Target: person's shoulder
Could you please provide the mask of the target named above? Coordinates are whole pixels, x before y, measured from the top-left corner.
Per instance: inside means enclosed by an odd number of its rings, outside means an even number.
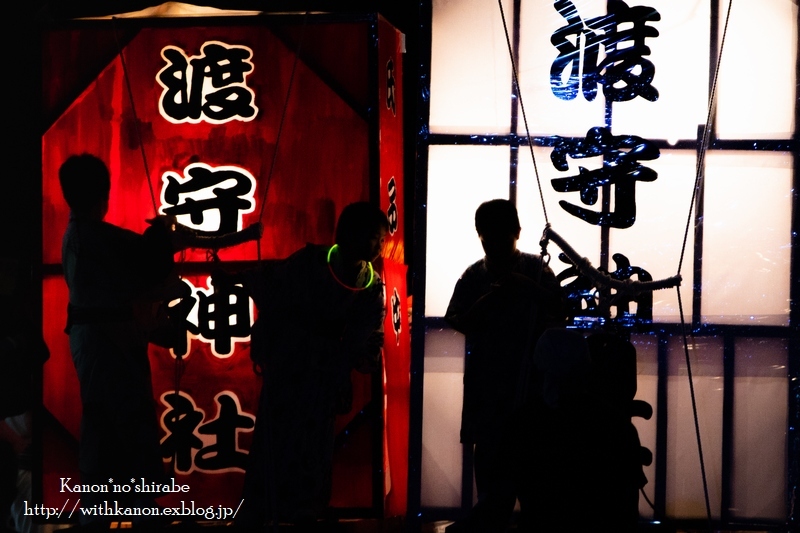
[[[387,289],[384,281],[376,270],[373,273],[373,277],[368,286],[365,287],[363,292],[367,295],[367,298],[384,302],[387,296],[386,293]]]
[[[386,285],[384,280],[380,274],[380,266],[375,267],[372,263],[368,263],[366,267],[369,271],[369,280],[361,292],[368,294],[370,298],[385,298]]]
[[[142,239],[142,235],[135,232],[110,223],[105,221],[95,220],[70,220],[64,238],[74,238],[78,237],[82,240],[97,241],[107,242],[111,245],[121,244],[127,244],[132,241]]]
[[[134,239],[138,239],[142,238],[142,235],[133,231],[105,221],[96,222],[97,226],[96,230],[104,235],[107,235],[114,238]]]
[[[539,255],[520,251],[518,257],[518,263],[524,271],[530,268],[534,268],[538,269],[542,262],[542,257]]]
[[[485,258],[481,258],[466,268],[461,277],[461,278],[465,278],[480,277],[485,275],[488,271]]]
[[[459,278],[454,289],[453,297],[463,296],[466,294],[471,294],[476,291],[480,292],[484,290],[484,286],[488,283],[489,275],[484,257],[466,268]]]
[[[372,267],[371,281],[368,286],[376,285],[380,286],[385,284],[385,283],[379,271],[379,267]]]
[[[331,250],[331,246],[317,244],[311,243],[306,243],[306,245],[294,253],[317,257],[320,256],[327,258],[327,253]]]
[[[329,246],[314,244],[310,243],[306,243],[306,245],[294,252],[282,261],[290,263],[307,262],[321,262],[325,263],[327,260],[327,254],[330,249]]]
[[[305,279],[317,279],[322,276],[324,271],[327,271],[327,254],[330,248],[327,246],[308,243],[300,248],[287,257],[277,260],[272,269],[272,276],[273,280],[279,283],[283,283],[290,279],[298,280]]]
[[[519,257],[526,261],[531,261],[540,262],[541,260],[541,256],[537,254],[530,253],[521,251],[519,251]]]

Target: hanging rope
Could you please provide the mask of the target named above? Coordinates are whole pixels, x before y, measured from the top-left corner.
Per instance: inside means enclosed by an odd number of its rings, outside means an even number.
[[[299,42],[296,50],[288,85],[286,95],[276,138],[275,147],[270,166],[265,187],[262,196],[261,207],[259,215],[259,221],[262,221],[266,205],[266,202],[274,171],[277,159],[281,137],[287,113],[299,58],[305,37],[307,24],[310,12],[306,10],[303,20]],[[257,256],[259,263],[261,260],[261,242],[259,238],[257,242]]]
[[[517,91],[517,95],[522,115],[527,137],[527,141],[533,165],[544,217],[546,225],[549,223],[543,192],[533,147],[533,141],[531,136],[523,101],[519,81],[516,63],[514,57],[505,16],[502,4],[502,0],[498,0],[498,3],[503,24],[507,46],[511,63],[514,81]]]
[[[116,26],[116,17],[112,17],[112,32],[114,36],[123,71],[123,75],[126,85],[133,117],[136,126],[134,129],[137,136],[137,142],[139,146],[151,199],[154,215],[158,214],[157,204],[153,187],[142,136],[140,122],[136,110],[126,62],[124,56],[123,50],[119,41]]]
[[[677,290],[679,308],[681,320],[681,328],[687,371],[687,376],[689,384],[696,438],[697,442],[699,459],[703,484],[704,498],[708,522],[711,523],[712,519],[707,479],[701,437],[695,392],[693,382],[693,376],[688,347],[689,346],[684,315],[682,300],[680,293],[680,289]]]
[[[716,92],[719,73],[729,22],[733,0],[729,1],[719,54],[712,83],[712,88],[709,97],[707,115],[701,140],[701,144],[696,167],[696,176],[688,214],[686,224],[678,267],[678,273],[680,273],[685,255],[685,250],[687,245],[689,229],[691,225],[693,209],[703,178],[703,172],[705,157],[710,141],[710,136],[711,124],[715,111],[715,106]]]
[[[691,226],[693,209],[703,181],[705,155],[710,143],[711,122],[714,118],[716,93],[720,68],[730,17],[733,0],[729,1],[720,48],[709,97],[707,115],[700,146],[696,168],[696,176],[688,214],[677,272],[681,271],[688,239],[689,230]],[[711,528],[712,517],[709,494],[699,422],[696,396],[693,381],[686,321],[679,287],[677,291],[684,350],[684,354],[689,384],[695,430],[702,478],[707,519]]]
[[[570,260],[580,273],[589,278],[596,287],[601,290],[610,289],[616,290],[618,295],[630,295],[634,296],[646,292],[650,292],[679,286],[681,282],[681,275],[674,276],[660,280],[649,281],[623,280],[616,279],[605,273],[601,272],[592,266],[588,258],[582,256],[576,251],[557,233],[548,224],[543,232],[542,246],[544,250],[547,245],[547,241],[552,240]]]

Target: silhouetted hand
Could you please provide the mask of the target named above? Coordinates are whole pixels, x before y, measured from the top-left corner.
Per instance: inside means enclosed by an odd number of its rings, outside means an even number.
[[[213,286],[217,287],[226,286],[230,286],[236,283],[234,281],[234,276],[228,273],[221,269],[216,269],[211,272],[211,278]]]

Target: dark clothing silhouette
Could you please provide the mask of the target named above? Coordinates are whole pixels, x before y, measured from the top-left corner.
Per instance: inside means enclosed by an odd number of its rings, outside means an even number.
[[[260,314],[254,328],[251,351],[254,359],[263,371],[263,383],[243,495],[244,503],[236,524],[256,526],[272,521],[301,523],[314,521],[326,507],[330,498],[335,414],[351,410],[351,370],[371,371],[378,368],[383,341],[383,322],[385,314],[384,287],[377,273],[373,273],[370,284],[356,289],[343,286],[328,265],[330,247],[309,245],[288,258],[270,266],[249,283]]]
[[[525,455],[521,471],[531,480],[534,524],[536,531],[635,531],[638,519],[638,491],[646,482],[642,469],[643,450],[631,420],[636,389],[636,353],[631,344],[612,335],[597,333],[585,339],[573,330],[551,329],[543,336],[536,348],[534,356],[544,401],[534,405],[532,417],[536,422],[536,430],[529,434],[529,453]]]
[[[159,482],[164,476],[159,444],[159,436],[147,349],[147,333],[136,321],[139,297],[165,279],[174,264],[168,232],[160,225],[151,227],[141,235],[98,220],[82,220],[71,218],[63,239],[62,254],[64,273],[70,296],[67,331],[70,337],[70,349],[79,380],[82,409],[79,461],[82,483],[108,483],[108,479],[127,480],[133,478]],[[84,495],[84,505],[93,505],[92,495]]]
[[[501,274],[493,272],[485,258],[470,266],[458,281],[445,316],[452,326],[466,335],[467,349],[464,378],[464,394],[461,431],[461,443],[474,446],[474,470],[479,499],[467,522],[467,530],[477,532],[505,531],[518,496],[524,512],[526,507],[525,481],[519,474],[520,455],[523,449],[527,422],[519,402],[520,389],[527,384],[521,383],[523,360],[549,322],[559,317],[559,285],[554,274],[539,256],[514,251],[509,270]],[[520,275],[540,288],[532,294],[507,279]],[[463,320],[482,298],[486,310],[478,320]]]

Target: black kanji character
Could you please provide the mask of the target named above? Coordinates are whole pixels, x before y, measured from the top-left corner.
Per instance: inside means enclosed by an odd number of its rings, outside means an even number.
[[[622,0],[611,0],[608,5],[609,15],[613,21],[613,27],[608,29],[605,44],[606,57],[599,65],[599,70],[604,70],[602,81],[604,95],[610,100],[615,102],[628,101],[640,96],[651,102],[658,99],[658,90],[652,86],[655,70],[653,63],[645,58],[652,51],[644,44],[645,38],[658,36],[660,32],[646,23],[660,20],[660,15],[655,9],[645,6],[630,7]],[[629,23],[633,24],[631,28],[621,31],[618,26]],[[623,44],[631,44],[630,46],[619,47]]]
[[[201,410],[197,409],[193,399],[184,393],[173,392],[162,395],[162,401],[170,407],[162,416],[162,424],[168,434],[161,441],[161,453],[164,458],[174,458],[176,471],[187,473],[192,470],[193,460],[193,450],[202,448],[203,442],[194,432],[203,419],[204,414]]]
[[[255,93],[245,85],[245,75],[254,69],[249,60],[252,55],[251,49],[241,46],[230,46],[220,42],[211,41],[204,44],[201,49],[202,55],[189,59],[181,49],[173,46],[166,46],[162,51],[162,56],[169,64],[158,73],[157,79],[164,88],[160,102],[163,113],[178,123],[186,121],[196,123],[204,118],[211,123],[222,123],[233,119],[248,120],[255,117],[257,110],[253,102]]]
[[[182,122],[188,119],[199,120],[202,113],[202,94],[199,92],[190,96],[187,74],[188,61],[182,50],[169,46],[162,50],[162,57],[168,62],[167,66],[158,73],[157,79],[165,89],[161,96],[160,103],[163,113],[177,121]]]
[[[572,100],[577,96],[581,78],[581,49],[584,53],[583,68],[583,92],[585,100],[590,101],[595,100],[599,79],[599,70],[597,66],[598,50],[602,40],[601,36],[592,30],[588,25],[591,21],[585,23],[580,17],[576,8],[570,0],[557,0],[554,4],[555,9],[565,18],[568,24],[554,32],[551,38],[551,42],[560,53],[551,66],[550,78],[551,82],[551,89],[554,95],[563,100]],[[570,74],[566,82],[562,82],[562,74],[566,67],[570,67]],[[574,37],[574,43],[568,37]]]
[[[244,339],[250,335],[251,325],[251,310],[250,301],[247,291],[240,285],[214,285],[212,294],[209,295],[198,291],[198,327],[203,338],[212,342],[212,351],[219,356],[227,355],[232,353],[234,339]]]
[[[391,310],[392,324],[398,346],[399,344],[399,338],[401,331],[402,322],[401,321],[401,303],[399,294],[397,288],[393,288],[393,293],[390,300],[391,304]]]
[[[387,64],[387,93],[386,104],[387,108],[391,110],[393,115],[396,116],[396,84],[394,74],[394,64],[392,59],[390,59]]]
[[[637,295],[619,294],[613,295],[612,304],[616,309],[615,318],[621,322],[630,321],[634,318],[630,312],[630,303],[636,303],[636,308],[635,319],[638,321],[652,321],[652,316],[653,296],[652,291],[645,291]],[[629,259],[624,255],[617,253],[612,256],[617,269],[609,274],[613,279],[622,280],[629,280],[636,274],[638,282],[652,281],[652,276],[645,270],[640,267],[631,266]]]
[[[562,286],[567,304],[567,314],[572,317],[579,316],[588,316],[593,317],[600,316],[599,307],[599,294],[590,278],[580,273],[578,269],[565,254],[560,253],[558,257],[561,262],[570,266],[556,276],[559,282]],[[575,278],[564,286],[563,282],[571,278]]]
[[[579,166],[579,175],[563,178],[556,178],[550,181],[557,192],[570,192],[579,191],[581,200],[585,205],[594,205],[598,199],[598,189],[604,185],[614,185],[614,200],[615,212],[597,212],[577,206],[565,201],[558,202],[567,212],[594,225],[627,228],[634,223],[636,214],[635,193],[635,185],[637,181],[654,181],[657,177],[657,172],[638,163],[639,160],[653,160],[658,158],[660,153],[657,147],[651,142],[636,136],[612,136],[608,128],[593,128],[588,131],[585,139],[577,140],[555,137],[554,149],[551,154],[551,160],[556,168],[562,171],[568,170],[567,157],[582,158],[605,155],[604,165],[600,169],[590,170]]]
[[[554,7],[568,24],[556,30],[551,37],[551,42],[559,52],[551,67],[550,75],[552,93],[560,99],[571,100],[577,96],[579,84],[582,80],[584,99],[592,102],[596,96],[598,84],[602,84],[604,95],[611,101],[627,101],[639,96],[654,102],[658,97],[658,90],[652,86],[655,71],[654,64],[643,57],[650,54],[650,48],[644,44],[645,38],[658,36],[660,32],[646,23],[660,20],[660,15],[654,8],[643,6],[628,7],[622,0],[609,0],[609,14],[584,21],[571,0],[555,0]],[[571,70],[566,82],[562,80],[562,74],[567,67]],[[605,57],[602,62],[598,63],[601,44],[604,49]],[[619,30],[620,25],[632,24],[631,29]],[[630,42],[631,46],[619,46]],[[581,63],[581,51],[584,57]]]
[[[237,397],[231,392],[218,394],[215,400],[218,406],[218,413],[217,418],[202,425],[199,429],[199,433],[206,435],[215,435],[215,443],[205,447],[196,454],[195,465],[201,470],[222,470],[234,468],[244,470],[246,466],[247,452],[239,450],[237,440],[238,430],[251,430],[255,424],[255,417],[241,411]]]
[[[198,300],[193,294],[195,288],[187,281],[182,279],[177,285],[178,289],[177,297],[166,306],[166,311],[172,327],[176,330],[171,336],[173,343],[171,349],[174,356],[181,357],[188,353],[189,339],[188,333],[196,335],[200,333],[199,328],[188,320],[190,314]]]
[[[392,235],[397,231],[399,222],[399,215],[396,203],[397,195],[397,189],[394,177],[392,177],[387,184],[387,190],[390,203],[387,213],[387,217],[389,221],[389,234]]]

